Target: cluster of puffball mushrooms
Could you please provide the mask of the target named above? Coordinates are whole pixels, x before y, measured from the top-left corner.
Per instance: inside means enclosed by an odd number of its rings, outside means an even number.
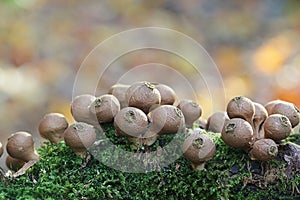
[[[87,94],[76,96],[71,103],[71,113],[76,123],[69,125],[63,114],[53,113],[46,114],[41,120],[38,129],[41,136],[53,143],[63,141],[79,156],[83,158],[87,156],[88,150],[96,141],[97,130],[102,130],[101,125],[105,123],[113,123],[116,136],[126,138],[133,144],[145,146],[151,146],[161,135],[174,134],[181,132],[187,135],[181,147],[185,156],[191,163],[193,169],[204,170],[204,164],[214,156],[216,149],[214,142],[202,129],[221,134],[222,138],[227,145],[237,148],[241,148],[249,154],[251,158],[263,161],[269,160],[275,157],[278,151],[276,142],[288,137],[292,130],[299,122],[299,111],[293,104],[279,100],[273,101],[263,106],[245,97],[236,97],[228,103],[227,112],[216,112],[209,117],[207,122],[199,119],[202,114],[202,107],[194,101],[185,99],[179,100],[172,88],[163,84],[143,81],[134,83],[130,85],[117,84],[112,86],[107,93],[98,97]],[[6,147],[8,154],[6,161],[7,166],[14,171],[21,169],[28,161],[39,161],[39,156],[35,150],[32,135],[26,132],[17,132],[9,136]],[[195,128],[197,124],[201,128]]]

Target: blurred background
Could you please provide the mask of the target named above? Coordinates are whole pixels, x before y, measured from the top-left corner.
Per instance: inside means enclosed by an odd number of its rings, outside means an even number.
[[[84,59],[94,47],[107,38],[122,31],[134,28],[149,26],[165,27],[179,31],[193,38],[203,46],[216,64],[222,76],[224,91],[220,93],[226,102],[233,97],[239,95],[245,95],[253,100],[265,104],[268,100],[279,99],[290,101],[300,107],[300,2],[296,0],[285,1],[277,0],[260,1],[256,0],[241,1],[195,0],[159,0],[155,1],[137,0],[95,0],[85,1],[67,0],[63,1],[55,0],[0,0],[0,140],[5,146],[7,138],[11,133],[22,130],[31,132],[36,138],[37,145],[44,141],[38,135],[37,129],[39,121],[46,112],[59,112],[65,114],[71,124],[72,119],[69,106],[72,99],[72,91],[76,73]],[[180,72],[188,76],[194,72],[188,68],[186,62],[167,57],[161,54],[158,56],[143,52],[144,57],[138,53],[116,63],[121,71],[127,71],[138,65],[159,60],[165,65],[173,67]],[[225,109],[222,101],[219,106],[212,105],[207,87],[196,91],[197,99],[203,108],[203,118],[207,118],[216,107]],[[104,93],[113,83],[113,79],[108,75],[103,77],[97,91],[98,94]],[[162,78],[168,76],[168,69],[163,72],[156,72],[152,75],[161,74]],[[178,88],[176,92],[185,94]]]

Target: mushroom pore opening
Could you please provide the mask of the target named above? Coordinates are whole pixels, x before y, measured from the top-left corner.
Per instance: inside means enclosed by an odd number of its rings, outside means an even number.
[[[181,110],[178,108],[174,108],[175,112],[176,113],[178,117],[183,118],[183,114]]]
[[[149,82],[145,82],[145,84],[149,89],[154,90],[156,88],[154,84],[152,84]]]
[[[129,122],[131,123],[135,120],[136,120],[135,112],[131,110],[130,110],[124,113],[124,119]]]
[[[236,123],[230,123],[226,125],[225,130],[226,133],[231,132],[233,132],[234,131],[236,127]]]
[[[96,98],[94,102],[95,107],[100,107],[101,104],[103,100],[101,99],[103,98]]]
[[[195,138],[197,139],[193,140],[192,144],[194,148],[199,149],[202,147],[204,142],[202,138]]]
[[[288,127],[288,123],[289,119],[287,117],[283,116],[280,118],[280,119],[283,126]]]
[[[272,156],[276,156],[276,155],[278,151],[277,147],[275,146],[270,146],[268,153],[268,154]]]

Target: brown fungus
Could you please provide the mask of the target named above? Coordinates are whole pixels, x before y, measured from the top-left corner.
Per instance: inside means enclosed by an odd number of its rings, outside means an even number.
[[[265,121],[264,126],[265,138],[269,138],[274,140],[277,141],[282,140],[286,138],[291,134],[292,130],[292,126],[289,120],[285,115],[277,114],[271,114]]]
[[[95,115],[99,123],[107,123],[112,122],[115,116],[120,110],[120,104],[118,100],[115,96],[108,94],[106,94],[96,98],[90,105],[89,108],[92,115]]]
[[[159,104],[164,105],[173,105],[175,102],[177,98],[175,91],[170,87],[164,84],[158,83],[152,83],[156,88],[159,92],[161,97],[161,103]]]
[[[23,167],[25,163],[25,161],[11,157],[12,156],[7,155],[5,162],[6,166],[11,170],[16,172],[17,171]]]
[[[222,131],[221,134],[223,141],[229,146],[237,148],[241,148],[247,151],[248,148],[250,148],[253,138],[253,130],[250,124],[246,120],[239,118],[234,118],[232,119],[231,119],[225,123]]]
[[[278,150],[276,143],[271,139],[262,139],[255,141],[252,148],[249,153],[249,155],[252,160],[267,161],[273,159],[277,156]]]
[[[97,124],[98,124],[97,117],[96,119],[95,115],[91,114],[89,107],[90,107],[91,103],[95,101],[96,97],[92,95],[87,94],[83,94],[83,95],[76,96],[73,100],[71,104],[71,111],[72,115],[76,122],[82,122],[94,125]]]
[[[87,155],[87,152],[89,148],[93,145],[96,140],[96,129],[91,125],[82,122],[78,122],[71,125],[65,130],[64,137],[65,142],[73,151],[76,154],[83,158]]]
[[[263,125],[265,121],[268,116],[267,110],[266,110],[264,106],[258,103],[254,102],[255,110],[255,112],[253,118],[253,127],[254,135],[256,136],[255,140],[264,138],[264,132],[262,131],[263,129]]]
[[[229,118],[226,112],[219,111],[214,113],[210,116],[209,117],[207,121],[207,125],[206,127],[207,131],[210,131],[216,133],[221,133],[223,128],[225,122],[226,123],[229,119]]]
[[[203,170],[206,162],[212,159],[215,154],[216,150],[216,148],[215,144],[211,138],[207,135],[206,134],[192,133],[185,140],[183,144],[183,148],[184,156],[187,159],[191,162],[193,169],[198,170]]]
[[[148,82],[138,82],[133,84],[132,84],[128,89],[126,93],[126,97],[128,104],[128,106],[133,107],[139,108],[140,109],[145,113],[147,114],[152,106],[156,105],[161,103],[161,97],[159,92],[154,85]]]
[[[264,105],[264,106],[267,111],[269,115],[274,114],[273,112],[272,114],[272,110],[276,104],[284,102],[285,101],[279,100],[273,100],[268,102]]]
[[[227,113],[230,119],[233,118],[241,118],[245,120],[251,124],[252,125],[253,116],[255,111],[255,109],[254,105],[252,101],[246,97],[242,96],[238,96],[230,100],[227,106]]]
[[[127,107],[120,110],[115,117],[114,124],[116,135],[119,135],[129,137],[139,137],[145,133],[147,129],[148,124],[148,120],[146,114],[141,110],[137,108],[133,107]]]
[[[181,110],[183,114],[185,119],[185,123],[187,128],[192,128],[195,121],[200,118],[202,114],[202,110],[201,106],[197,103],[191,100],[190,100],[185,99],[180,101],[178,106],[177,107]]]
[[[6,147],[8,153],[11,157],[16,158],[22,160],[26,162],[33,160],[37,160],[39,159],[39,155],[37,153],[34,148],[34,142],[33,138],[31,134],[27,132],[17,132],[13,134],[8,138],[8,139]]]
[[[48,113],[50,114],[46,114],[41,120],[38,128],[40,135],[44,138],[48,140],[52,143],[57,143],[61,141],[63,141],[64,137],[63,136],[65,130],[68,126],[68,122],[66,120],[64,115],[57,113]]]
[[[149,121],[150,121],[149,130],[153,133],[158,133],[159,135],[166,134],[172,134],[177,133],[185,128],[185,119],[183,114],[181,110],[178,108],[174,106],[170,105],[163,105],[151,111],[148,115]]]
[[[131,86],[130,85],[120,84],[116,84],[114,85],[109,89],[108,94],[111,94],[117,98],[120,104],[120,108],[123,108],[128,106],[128,103],[126,99],[126,93],[127,89]]]
[[[290,120],[292,127],[298,126],[300,118],[299,111],[299,110],[294,104],[289,102],[281,101],[274,105],[274,107],[270,110],[270,114],[280,114],[284,115]]]

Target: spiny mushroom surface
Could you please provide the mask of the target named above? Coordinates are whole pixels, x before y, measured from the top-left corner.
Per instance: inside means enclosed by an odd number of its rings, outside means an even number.
[[[247,150],[250,146],[253,140],[253,130],[250,124],[250,123],[243,119],[239,118],[235,118],[231,119],[225,123],[222,131],[221,134],[223,141],[229,146],[237,148],[241,148],[245,150]]]
[[[48,113],[50,114],[46,114],[41,120],[38,129],[40,134],[43,138],[47,139],[52,143],[57,143],[64,140],[63,135],[65,130],[68,126],[68,122],[66,120],[64,115],[57,113]]]
[[[118,100],[120,104],[120,108],[123,108],[128,106],[128,103],[126,99],[126,93],[127,89],[131,86],[130,85],[120,84],[116,84],[114,85],[109,89],[108,94],[111,94],[115,96]]]
[[[71,104],[71,112],[74,119],[78,122],[82,122],[94,125],[98,123],[97,119],[94,114],[93,116],[90,112],[89,105],[90,107],[91,103],[95,101],[96,97],[92,95],[87,94],[83,94],[83,95],[76,96],[73,100]]]
[[[226,123],[229,119],[229,118],[226,112],[219,111],[214,113],[210,116],[209,117],[207,121],[206,129],[209,131],[217,133],[221,133],[223,128],[225,122]]]
[[[267,161],[273,159],[277,156],[278,150],[276,143],[271,139],[262,139],[255,141],[252,148],[249,153],[249,155],[252,160]]]
[[[99,123],[107,123],[112,122],[115,116],[120,110],[120,104],[118,100],[115,96],[108,94],[106,94],[96,98],[91,104],[89,107],[91,114],[96,116],[97,119]]]
[[[27,132],[17,132],[13,134],[8,138],[8,139],[6,147],[8,153],[11,157],[16,158],[22,160],[26,162],[33,160],[38,160],[39,158],[38,154],[37,153],[34,148],[34,142],[33,138],[31,134]]]
[[[202,114],[202,110],[201,106],[197,103],[191,100],[190,100],[185,99],[180,101],[178,106],[177,106],[182,112],[184,116],[187,129],[188,128],[192,128],[195,121],[200,118]]]
[[[216,150],[216,148],[215,144],[211,138],[207,135],[202,133],[198,133],[197,131],[193,131],[185,140],[183,144],[183,147],[184,157],[190,161],[192,165],[193,169],[202,170],[204,169],[204,164],[208,161],[212,159],[215,154]]]
[[[149,120],[150,122],[149,129],[151,132],[161,134],[159,135],[166,134],[173,134],[183,130],[185,127],[185,119],[183,114],[181,110],[178,108],[174,106],[170,105],[163,105],[151,111],[148,115]]]
[[[139,82],[132,84],[128,89],[126,93],[126,97],[128,104],[128,106],[133,107],[139,108],[140,109],[147,114],[152,106],[156,105],[161,103],[161,97],[159,92],[154,85],[148,82]]]
[[[277,114],[271,114],[265,121],[264,126],[265,138],[269,138],[274,140],[277,141],[282,140],[286,138],[291,134],[292,130],[292,126],[289,120],[285,115]]]
[[[78,155],[83,158],[86,156],[87,152],[88,149],[93,145],[96,140],[96,130],[93,126],[86,123],[81,122],[77,122],[69,126],[65,131],[64,136],[64,140],[67,145]]]

